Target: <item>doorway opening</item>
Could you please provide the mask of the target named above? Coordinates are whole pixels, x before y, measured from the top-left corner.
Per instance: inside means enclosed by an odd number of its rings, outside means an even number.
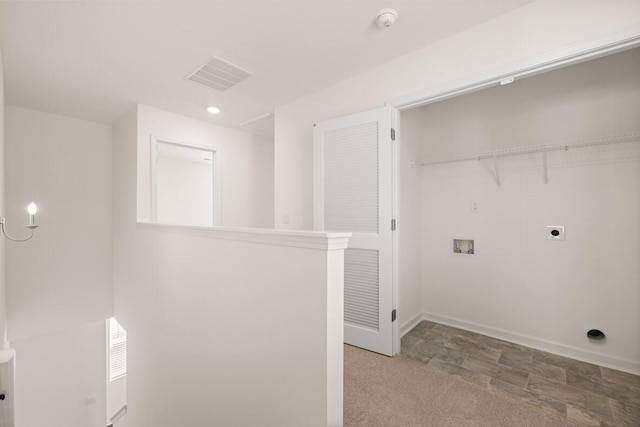
[[[151,214],[152,222],[164,224],[211,227],[220,224],[220,199],[219,154],[218,149],[174,142],[151,137]]]
[[[584,337],[598,311],[598,326],[618,324],[621,312],[629,319],[637,312],[637,300],[631,296],[640,277],[631,260],[640,256],[640,248],[635,244],[622,250],[611,241],[612,236],[638,233],[640,213],[636,201],[640,155],[640,48],[626,49],[595,56],[588,61],[559,68],[473,91],[402,110],[399,148],[399,265],[401,336],[425,319],[578,359],[634,372],[634,356],[630,348],[596,347]],[[608,295],[611,278],[616,277],[617,297],[608,297],[605,308],[602,301],[587,296]],[[634,340],[640,333],[620,324],[618,329],[622,341]],[[549,230],[562,230],[562,238],[548,238]],[[455,242],[473,241],[473,256],[460,256],[470,254],[469,247]]]

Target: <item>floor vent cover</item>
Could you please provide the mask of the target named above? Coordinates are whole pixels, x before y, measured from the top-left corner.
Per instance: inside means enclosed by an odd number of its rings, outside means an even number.
[[[213,58],[190,75],[188,77],[189,80],[201,84],[219,91],[224,91],[234,86],[252,75],[251,73],[235,65],[214,56]]]

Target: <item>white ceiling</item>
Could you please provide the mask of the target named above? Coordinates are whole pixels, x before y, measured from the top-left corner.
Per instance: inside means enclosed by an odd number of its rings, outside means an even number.
[[[5,98],[9,104],[111,125],[137,103],[229,126],[242,126],[256,133],[271,133],[274,108],[365,70],[427,45],[524,5],[528,1],[484,0],[415,1],[354,1],[250,1],[77,1],[0,1],[0,45],[4,66]],[[186,77],[210,59],[213,54],[253,73],[251,77],[223,93],[189,81]],[[384,30],[378,28],[373,21],[377,11],[385,7],[395,7],[400,14],[394,27]],[[204,110],[209,105],[219,106],[223,112],[213,117]]]

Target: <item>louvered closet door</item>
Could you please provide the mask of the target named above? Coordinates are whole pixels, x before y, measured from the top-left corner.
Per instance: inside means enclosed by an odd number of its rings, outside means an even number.
[[[316,230],[325,231],[351,232],[352,236],[345,254],[344,334],[346,343],[387,355],[392,355],[392,232],[391,228],[392,212],[392,164],[391,111],[388,107],[316,124],[314,130],[314,225]]]

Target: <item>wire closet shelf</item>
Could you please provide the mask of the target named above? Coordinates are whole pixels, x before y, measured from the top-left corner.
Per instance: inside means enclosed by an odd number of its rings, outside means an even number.
[[[525,154],[543,153],[544,183],[548,184],[547,161],[547,153],[551,151],[556,151],[587,147],[617,144],[621,143],[640,142],[640,131],[633,131],[625,133],[578,140],[566,143],[538,145],[490,151],[475,154],[433,158],[415,162],[420,165],[431,165],[473,160],[493,159],[493,163],[496,182],[500,187],[500,177],[497,159],[501,157],[506,157]]]
[[[418,161],[418,165],[429,165],[462,161],[487,159],[496,157],[498,158],[524,154],[541,153],[578,148],[640,141],[640,131],[635,131],[622,134],[598,137],[557,144],[548,144],[497,150],[484,152],[475,154],[434,158]]]

